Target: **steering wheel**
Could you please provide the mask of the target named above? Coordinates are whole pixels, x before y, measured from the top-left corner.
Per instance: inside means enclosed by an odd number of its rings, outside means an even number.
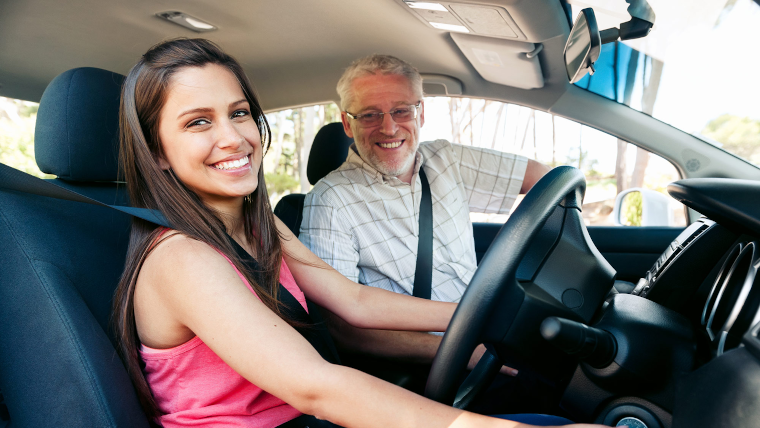
[[[586,185],[584,174],[575,167],[561,166],[551,170],[535,184],[501,229],[486,253],[465,292],[454,314],[434,359],[425,390],[425,397],[450,405],[454,403],[459,381],[476,346],[481,343],[500,343],[515,349],[520,345],[527,346],[525,333],[512,334],[509,327],[535,329],[534,335],[539,335],[538,326],[546,316],[563,316],[571,319],[579,317],[560,302],[552,302],[544,295],[532,298],[529,293],[516,279],[517,270],[532,241],[558,206],[580,209]],[[501,362],[485,353],[484,358],[488,357],[491,368],[486,370],[491,372],[501,366]],[[543,310],[535,310],[538,301]]]

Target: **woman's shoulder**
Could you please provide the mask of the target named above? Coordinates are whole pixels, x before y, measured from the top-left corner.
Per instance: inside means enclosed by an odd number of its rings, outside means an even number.
[[[151,276],[156,275],[169,279],[176,278],[192,278],[194,272],[223,269],[223,270],[232,269],[225,257],[209,244],[175,230],[168,230],[159,236],[152,244],[146,257],[140,273],[142,275],[147,274]]]

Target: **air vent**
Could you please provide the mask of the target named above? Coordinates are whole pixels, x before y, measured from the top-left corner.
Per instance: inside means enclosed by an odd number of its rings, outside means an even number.
[[[682,243],[681,242],[681,247],[686,248],[689,244],[695,240],[708,229],[711,227],[707,224],[703,224],[696,232],[692,234]]]
[[[760,321],[760,276],[758,276],[758,268],[760,268],[760,260],[756,250],[755,251],[740,292],[736,301],[721,330],[720,339],[718,349],[718,355],[736,347],[740,344],[743,336],[752,326]],[[750,246],[755,247],[754,243]]]
[[[706,325],[709,317],[712,312],[718,294],[722,287],[733,264],[743,248],[744,244],[742,243],[738,243],[732,248],[724,261],[711,289],[702,312],[701,323],[702,325]],[[712,334],[708,328],[708,332],[713,340]]]
[[[713,341],[719,340],[719,349],[723,347],[728,331],[736,318],[752,286],[752,281],[748,280],[749,274],[753,267],[753,261],[755,257],[755,243],[748,243],[740,252],[730,269],[718,293],[706,325],[708,333]]]

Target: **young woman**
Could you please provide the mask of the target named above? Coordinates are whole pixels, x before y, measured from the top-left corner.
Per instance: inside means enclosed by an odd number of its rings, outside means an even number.
[[[347,280],[305,248],[271,212],[261,166],[270,131],[251,86],[239,64],[209,41],[180,39],[159,44],[148,51],[126,77],[121,106],[121,156],[132,205],[160,210],[173,226],[171,230],[135,219],[126,268],[115,297],[114,311],[120,350],[148,417],[165,426],[302,426],[321,422],[299,416],[303,413],[347,427],[513,427],[518,423],[467,413],[429,400],[355,370],[327,362],[315,348],[327,349],[322,338],[312,336],[304,296],[360,328],[424,331],[444,331],[456,305],[413,298],[357,284]]]

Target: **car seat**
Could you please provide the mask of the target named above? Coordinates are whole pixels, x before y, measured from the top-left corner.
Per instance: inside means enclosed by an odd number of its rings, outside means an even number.
[[[7,410],[6,426],[142,427],[148,425],[124,366],[117,355],[109,326],[112,296],[124,266],[131,221],[130,216],[108,208],[0,189],[0,357],[0,388]],[[54,175],[53,183],[109,204],[127,205],[126,188],[118,182],[118,114],[122,75],[94,68],[79,68],[62,73],[50,83],[40,102],[35,131],[35,153],[38,166],[45,173]]]
[[[321,179],[341,165],[346,159],[349,148],[353,143],[353,139],[346,135],[341,122],[335,122],[324,125],[315,136],[310,152],[307,167],[307,178],[313,186]],[[304,194],[290,194],[283,197],[276,205],[274,212],[290,229],[295,235],[299,235],[305,196]]]

